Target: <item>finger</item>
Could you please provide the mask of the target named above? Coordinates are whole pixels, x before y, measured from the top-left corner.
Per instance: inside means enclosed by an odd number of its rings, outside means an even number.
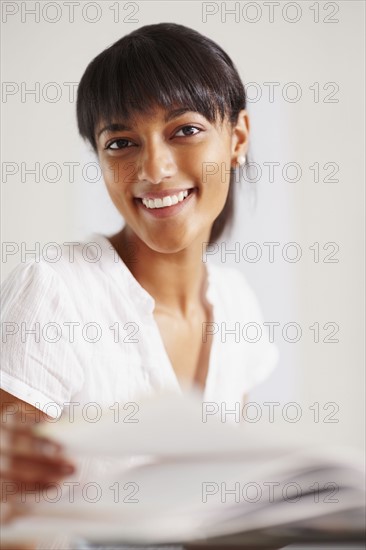
[[[64,459],[54,460],[50,459],[38,460],[29,460],[28,458],[12,456],[7,456],[3,455],[1,458],[1,464],[0,477],[3,478],[23,481],[46,480],[44,481],[52,480],[55,476],[63,477],[74,474],[76,470],[75,465]]]
[[[0,419],[2,426],[12,429],[21,431],[29,429],[33,426],[41,422],[46,421],[47,417],[40,409],[36,409],[31,411],[21,410],[19,408],[16,404],[13,404],[13,407],[5,407],[0,410]]]
[[[0,438],[0,448],[3,453],[14,454],[32,457],[61,457],[64,451],[63,446],[57,442],[43,436],[39,436],[35,435],[30,432],[16,432],[8,430],[2,430]]]

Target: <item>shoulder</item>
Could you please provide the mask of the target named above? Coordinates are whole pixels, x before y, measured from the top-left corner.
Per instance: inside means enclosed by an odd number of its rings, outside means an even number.
[[[103,251],[100,243],[93,235],[86,239],[64,242],[62,244],[52,243],[48,243],[47,253],[43,252],[40,263],[45,265],[62,279],[67,280],[72,277],[78,279],[81,275],[86,276],[99,268],[103,255]]]
[[[226,304],[232,309],[245,311],[252,314],[259,312],[259,304],[255,293],[244,274],[238,269],[234,267],[215,263],[210,263],[209,267],[210,279],[220,301]]]
[[[16,265],[2,283],[7,287],[14,284],[20,285],[25,288],[32,284],[41,284],[51,279],[66,290],[70,290],[75,287],[84,287],[89,278],[98,279],[100,274],[109,269],[102,269],[113,263],[111,250],[108,250],[108,242],[102,235],[92,234],[88,239],[71,241],[61,243],[50,242],[45,244],[32,259]]]
[[[235,285],[235,287],[239,286],[241,288],[250,289],[249,285],[245,276],[238,268],[217,263],[212,262],[208,263],[210,273],[214,278],[216,283],[226,284],[226,286],[229,282]]]
[[[1,294],[2,304],[5,309],[12,307],[23,311],[28,310],[50,310],[69,309],[75,301],[75,297],[78,293],[82,294],[88,282],[88,277],[92,277],[99,268],[96,264],[96,259],[101,255],[98,249],[98,244],[90,241],[74,241],[60,244],[53,242],[48,243],[31,258],[18,264],[13,268],[2,282],[1,287]]]
[[[36,286],[45,291],[52,279],[53,283],[58,277],[56,273],[51,269],[49,267],[47,263],[38,258],[17,264],[2,282],[1,286],[2,294],[6,295],[11,291],[16,292],[20,291],[25,292],[35,286]]]
[[[1,316],[3,320],[19,323],[41,318],[53,320],[61,314],[65,312],[70,312],[71,304],[68,294],[67,287],[59,276],[54,270],[50,268],[47,262],[31,260],[17,265],[13,269],[2,283],[1,288],[1,297],[2,311]]]

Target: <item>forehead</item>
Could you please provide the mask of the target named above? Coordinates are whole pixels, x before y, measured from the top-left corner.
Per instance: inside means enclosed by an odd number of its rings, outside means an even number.
[[[157,120],[163,123],[167,123],[184,114],[193,114],[205,118],[204,114],[191,108],[182,106],[176,106],[168,108],[156,106],[144,111],[139,110],[134,111],[127,117],[115,117],[110,121],[101,121],[96,128],[96,136],[98,137],[103,133],[116,131],[133,130],[137,126]]]
[[[157,119],[162,121],[166,123],[172,120],[177,117],[186,113],[202,114],[188,106],[176,106],[165,107],[157,105],[144,110],[136,110],[131,113],[128,117],[123,120],[126,124],[133,123],[149,122]]]

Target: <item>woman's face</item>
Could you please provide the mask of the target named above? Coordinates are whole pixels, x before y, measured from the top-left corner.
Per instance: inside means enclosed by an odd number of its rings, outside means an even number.
[[[159,252],[176,252],[185,248],[194,242],[207,242],[214,221],[223,209],[228,192],[230,179],[230,168],[236,165],[238,155],[246,152],[242,149],[238,152],[240,139],[227,122],[212,124],[200,113],[193,111],[182,112],[165,110],[160,107],[147,115],[139,114],[127,122],[117,120],[113,126],[107,128],[101,123],[96,133],[98,155],[103,176],[111,199],[129,227],[150,248]]]

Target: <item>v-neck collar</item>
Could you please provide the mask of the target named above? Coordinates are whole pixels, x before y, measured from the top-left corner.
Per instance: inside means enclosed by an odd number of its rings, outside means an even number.
[[[99,243],[102,250],[101,261],[100,265],[103,271],[113,276],[118,285],[127,285],[128,290],[143,310],[145,315],[149,317],[156,331],[160,338],[161,347],[166,358],[166,361],[169,367],[171,377],[177,390],[182,393],[185,389],[179,381],[169,357],[157,322],[153,314],[156,304],[155,300],[141,284],[137,280],[119,255],[117,251],[109,240],[105,235],[97,233],[92,233],[93,241]],[[215,323],[217,310],[216,305],[216,295],[214,281],[214,273],[213,266],[208,260],[206,263],[207,284],[206,291],[206,298],[209,304],[212,308],[212,322]],[[216,351],[216,339],[213,333],[209,358],[209,363],[203,390],[198,390],[205,396],[209,390],[213,374],[213,368]]]

